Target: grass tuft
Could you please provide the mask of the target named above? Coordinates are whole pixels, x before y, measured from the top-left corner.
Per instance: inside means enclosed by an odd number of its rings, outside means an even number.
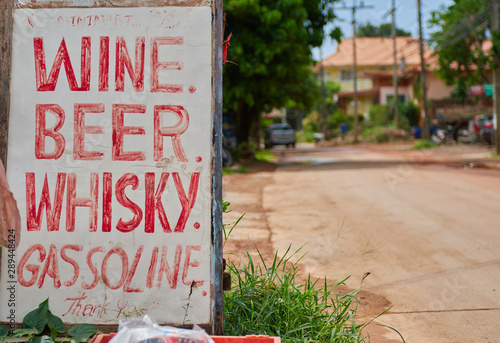
[[[268,150],[264,149],[257,149],[255,152],[255,159],[256,161],[269,163],[274,161],[276,158],[272,152]]]
[[[230,263],[228,267],[233,281],[231,291],[224,292],[224,302],[225,334],[239,336],[255,334],[259,335],[280,336],[283,343],[292,342],[369,342],[369,335],[364,336],[363,329],[378,316],[361,324],[356,321],[360,318],[357,314],[359,303],[357,295],[361,288],[344,294],[335,291],[336,287],[344,283],[347,279],[337,283],[333,287],[329,287],[327,281],[312,280],[310,276],[304,281],[300,279],[298,263],[290,260],[299,252],[291,253],[289,248],[281,259],[276,253],[271,261],[267,263],[259,251],[259,261],[254,261],[251,255],[247,252],[248,262]]]
[[[223,176],[227,175],[236,174],[244,174],[248,173],[248,171],[246,167],[244,165],[240,164],[237,164],[230,167],[223,167],[222,174]]]
[[[439,145],[432,141],[424,139],[422,139],[417,142],[416,142],[412,148],[412,149],[416,150],[423,149],[427,149],[439,147],[437,146]]]

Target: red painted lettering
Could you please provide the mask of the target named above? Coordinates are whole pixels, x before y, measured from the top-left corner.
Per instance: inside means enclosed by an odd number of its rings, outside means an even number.
[[[38,260],[40,262],[44,262],[46,255],[46,251],[44,247],[40,244],[35,244],[28,248],[22,257],[17,268],[17,278],[20,285],[24,287],[29,287],[33,286],[36,282],[39,274],[40,266],[32,264],[26,264],[34,252],[38,251],[39,255]],[[31,273],[31,278],[28,280],[25,279],[23,273],[25,269]]]
[[[88,304],[86,305],[85,305],[82,315],[85,316],[91,316],[91,315],[93,312],[93,305],[89,304]]]
[[[68,176],[67,199],[66,224],[66,230],[69,232],[73,232],[75,228],[76,207],[89,207],[89,231],[97,231],[98,205],[98,188],[99,178],[97,173],[91,173],[90,188],[90,198],[76,198],[76,174],[71,172]]]
[[[183,65],[179,62],[158,62],[158,45],[182,45],[184,42],[182,37],[155,37],[151,39],[151,92],[156,92],[179,93],[183,92],[183,85],[167,84],[159,84],[159,73],[160,69],[167,70],[182,70]]]
[[[38,159],[58,159],[64,151],[65,145],[65,140],[62,134],[58,132],[63,126],[65,119],[65,114],[63,109],[59,105],[53,104],[37,104],[36,107],[35,142],[35,157]],[[46,112],[52,112],[56,117],[56,123],[53,128],[47,129],[46,126]],[[54,140],[55,146],[54,151],[48,154],[45,150],[45,141],[46,137],[50,137]]]
[[[98,247],[91,249],[88,253],[86,257],[86,261],[94,277],[92,284],[82,283],[82,288],[87,290],[90,289],[94,288],[98,283],[99,279],[99,274],[97,269],[93,263],[92,262],[92,257],[95,253],[100,252],[105,252],[105,248],[103,247]]]
[[[102,225],[102,232],[111,232],[112,216],[112,173],[103,173],[103,202]]]
[[[203,286],[203,281],[186,280],[189,269],[189,267],[198,267],[200,262],[196,261],[191,261],[191,252],[192,250],[197,251],[201,251],[201,247],[199,246],[195,246],[189,245],[186,247],[185,256],[186,254],[185,259],[183,270],[182,278],[182,282],[187,286],[191,285],[194,281],[199,286]]]
[[[123,135],[144,135],[145,131],[142,127],[130,126],[124,126],[124,113],[131,113],[144,114],[146,111],[146,105],[131,105],[113,104],[112,116],[113,130],[113,142],[112,153],[113,151],[112,159],[119,161],[130,161],[145,160],[145,154],[142,152],[123,152]]]
[[[38,281],[38,288],[42,288],[45,278],[46,274],[53,279],[54,288],[58,289],[61,285],[58,262],[57,253],[57,249],[54,245],[50,245],[49,253],[47,259],[45,260],[45,264]]]
[[[155,173],[146,173],[145,176],[145,224],[145,232],[150,233],[154,232],[155,220],[155,212],[158,211],[158,215],[164,232],[171,232],[171,230],[161,199],[170,173],[162,173],[158,186],[155,193]]]
[[[158,247],[154,247],[152,253],[150,264],[148,271],[146,283],[147,288],[151,289],[153,287],[154,277],[156,272],[156,268],[158,257],[158,251],[159,251]]]
[[[100,37],[100,44],[99,67],[99,88],[98,86],[99,91],[108,91],[109,75],[109,37]]]
[[[135,275],[138,264],[142,255],[143,249],[144,251],[144,247],[142,244],[137,251],[134,259],[130,268],[129,267],[129,272],[127,278],[123,287],[123,291],[129,293],[134,293],[143,292],[143,288],[130,288],[130,285]]]
[[[200,173],[192,173],[190,183],[188,195],[187,197],[178,173],[172,173],[176,188],[182,208],[176,227],[174,231],[177,232],[183,232],[188,218],[194,205],[196,199],[198,186],[199,182]]]
[[[78,316],[81,310],[82,306],[81,301],[87,298],[85,291],[82,295],[82,296],[74,298],[66,298],[66,301],[72,301],[71,305],[69,309],[66,313],[62,314],[62,316],[66,316],[68,314],[76,315]]]
[[[130,76],[134,90],[139,92],[144,90],[144,67],[145,45],[145,37],[136,37],[135,58],[135,68],[133,68],[131,60],[127,48],[125,40],[123,37],[117,37],[116,44],[116,56],[115,79],[115,91],[124,91],[125,68],[126,68]]]
[[[102,263],[101,270],[101,274],[104,284],[109,288],[115,290],[123,286],[124,283],[128,274],[128,259],[127,255],[123,249],[119,247],[115,247],[108,252],[104,258]],[[118,255],[122,264],[122,271],[120,279],[116,285],[112,285],[108,277],[108,259],[114,254]],[[112,268],[113,270],[116,268]]]
[[[182,250],[182,246],[177,244],[176,248],[174,264],[174,269],[171,273],[170,267],[167,260],[167,247],[162,245],[162,252],[159,271],[158,272],[158,288],[161,288],[163,273],[167,274],[166,275],[171,289],[177,288],[177,284],[181,258]]]
[[[63,196],[65,187],[66,178],[66,174],[62,173],[58,173],[57,177],[55,193],[54,194],[54,208],[52,209],[50,198],[49,186],[46,173],[39,205],[37,212],[36,207],[35,182],[35,173],[26,173],[26,203],[27,225],[27,231],[39,231],[42,223],[43,209],[46,208],[47,226],[47,231],[58,231],[59,227],[62,205]]]
[[[66,245],[61,248],[61,252],[60,253],[63,260],[68,263],[71,264],[74,270],[72,279],[69,281],[65,281],[64,284],[65,287],[69,287],[75,284],[78,278],[80,269],[79,266],[75,260],[66,255],[66,250],[71,250],[79,252],[83,250],[83,246],[79,245]]]
[[[103,104],[77,104],[74,105],[74,140],[73,155],[75,160],[103,160],[103,153],[96,151],[85,151],[84,145],[85,139],[85,134],[103,134],[104,130],[102,126],[85,126],[85,113],[103,113],[105,108]]]
[[[189,125],[189,115],[183,106],[165,105],[163,106],[154,106],[154,160],[159,162],[163,157],[163,144],[164,136],[171,137],[173,148],[175,155],[179,161],[184,162],[188,161],[181,144],[180,137],[187,129]],[[163,127],[163,117],[164,113],[173,114],[178,117],[178,121],[174,126],[168,127]]]
[[[82,37],[81,50],[81,87],[78,87],[69,55],[64,38],[63,38],[58,50],[48,78],[46,75],[46,65],[43,38],[39,37],[35,37],[33,40],[34,45],[35,65],[37,91],[54,91],[56,87],[57,82],[62,63],[64,64],[70,91],[90,91],[90,68],[91,52],[90,54],[91,41],[91,37]]]
[[[134,215],[132,219],[128,221],[123,221],[121,217],[118,222],[116,227],[119,231],[124,232],[128,232],[132,231],[139,225],[142,220],[143,214],[141,208],[137,204],[133,202],[126,196],[125,191],[126,186],[132,186],[133,191],[137,189],[139,184],[138,178],[135,174],[127,173],[120,178],[116,184],[115,192],[117,201],[124,207],[128,208],[132,211]]]

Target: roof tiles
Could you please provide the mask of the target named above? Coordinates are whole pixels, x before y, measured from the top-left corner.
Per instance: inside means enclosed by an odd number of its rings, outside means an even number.
[[[393,64],[393,42],[392,38],[378,37],[357,37],[356,42],[357,64],[360,66],[381,66]],[[420,63],[419,44],[419,39],[412,37],[396,37],[397,57],[399,64],[403,56],[407,66],[415,65]],[[352,37],[341,41],[338,45],[337,52],[323,60],[325,66],[353,66],[353,46]],[[424,55],[425,59],[429,58],[432,51],[424,45]]]

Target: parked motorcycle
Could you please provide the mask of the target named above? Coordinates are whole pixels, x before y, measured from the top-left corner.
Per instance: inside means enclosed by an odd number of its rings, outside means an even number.
[[[493,122],[490,120],[486,121],[485,121],[483,126],[480,130],[479,133],[480,142],[487,144],[491,147],[494,143],[494,133]]]
[[[431,136],[431,140],[437,144],[449,144],[455,141],[453,127],[450,125],[446,125],[444,129],[442,128],[437,129]]]
[[[457,135],[457,143],[460,144],[473,144],[478,143],[478,135],[474,132],[472,132],[466,129],[459,129]]]

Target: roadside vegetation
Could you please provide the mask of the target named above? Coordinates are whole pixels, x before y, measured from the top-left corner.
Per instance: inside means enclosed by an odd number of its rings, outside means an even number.
[[[360,125],[359,130],[361,141],[373,143],[378,143],[409,139],[411,134],[411,127],[418,126],[418,107],[409,101],[398,105],[399,120],[399,128],[395,126],[392,110],[390,105],[372,105],[367,119],[361,115],[358,117]],[[326,118],[327,139],[337,139],[342,136],[340,127],[341,123],[345,123],[347,127],[348,131],[352,132],[354,120],[352,116],[347,116],[342,110],[336,108],[329,108],[330,111]],[[318,133],[322,132],[323,128],[323,122],[319,111],[315,110],[308,114],[303,121],[303,129],[299,134],[300,140],[308,142],[313,142],[318,140]],[[345,142],[349,142],[349,132],[346,136]]]
[[[49,300],[45,299],[38,307],[27,314],[23,319],[22,327],[14,330],[9,335],[9,328],[5,326],[0,326],[0,342],[21,342],[44,343],[64,342],[77,343],[86,342],[99,331],[93,325],[87,324],[79,324],[67,329],[60,317],[53,315],[49,309]]]
[[[412,148],[412,149],[416,150],[425,149],[429,149],[438,147],[438,144],[430,140],[422,139],[418,141],[415,144]]]
[[[258,146],[256,144],[242,143],[235,149],[229,152],[233,155],[234,163],[232,166],[223,167],[223,175],[226,175],[238,173],[247,173],[248,171],[247,167],[244,165],[252,162],[265,163],[272,163],[275,159],[274,155],[270,150],[262,149]]]
[[[343,343],[370,342],[370,336],[366,329],[376,319],[391,309],[389,308],[381,313],[368,316],[360,314],[360,294],[364,277],[359,288],[348,292],[341,292],[338,287],[345,284],[348,278],[331,285],[324,279],[312,279],[310,275],[302,275],[299,266],[301,249],[294,252],[290,248],[280,257],[277,252],[269,262],[259,251],[256,261],[247,250],[245,261],[229,261],[227,265],[232,280],[231,291],[224,291],[224,324],[225,334],[234,336],[257,335],[279,336],[283,343],[308,342]],[[243,217],[243,214],[234,224],[224,224],[224,245],[235,228]],[[229,212],[229,202],[223,202],[223,213]],[[404,340],[397,330],[388,327],[396,332]]]
[[[326,280],[312,280],[310,276],[302,280],[297,262],[290,261],[298,252],[292,253],[288,249],[282,257],[275,255],[271,262],[267,262],[259,252],[259,260],[254,261],[249,253],[246,254],[249,261],[229,264],[229,270],[233,279],[232,290],[224,293],[224,302],[225,334],[239,336],[252,334],[259,335],[279,336],[284,343],[301,342],[370,342],[370,336],[365,330],[368,325],[389,309],[368,319],[359,315],[359,294],[361,287],[346,294],[336,290],[337,286],[342,285],[347,279],[330,286]]]

